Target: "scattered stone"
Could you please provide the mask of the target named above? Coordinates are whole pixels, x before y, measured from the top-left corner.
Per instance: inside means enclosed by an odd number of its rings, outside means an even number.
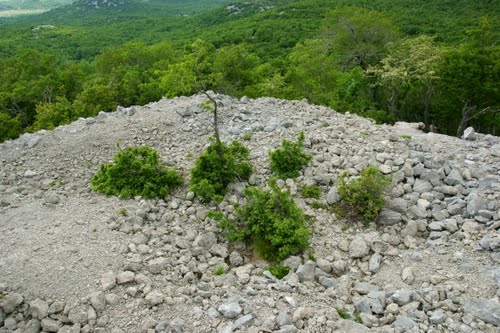
[[[173,332],[177,333],[181,333],[184,332],[185,321],[184,320],[179,318],[174,318],[170,323],[171,329],[172,327]]]
[[[230,302],[228,303],[224,303],[219,306],[218,310],[225,318],[230,319],[236,318],[242,312],[242,308],[240,306],[237,302]]]
[[[309,281],[314,281],[315,277],[315,275],[316,263],[312,261],[308,261],[306,264],[302,265],[299,266],[296,272],[296,273],[299,278],[300,282]]]
[[[24,299],[22,295],[15,293],[11,293],[6,296],[1,300],[0,301],[0,307],[1,309],[2,307],[6,314],[9,314],[15,311],[16,308],[22,303]]]
[[[48,314],[49,307],[48,303],[40,299],[36,299],[36,300],[30,303],[30,312],[33,318],[40,320],[41,320],[47,316]]]
[[[361,258],[368,255],[370,250],[370,248],[366,242],[365,242],[361,236],[356,236],[351,242],[349,246],[349,256],[352,258]]]
[[[103,311],[104,311],[106,304],[105,294],[102,292],[95,292],[89,295],[89,299],[90,303],[95,310],[99,313]]]
[[[43,331],[50,332],[59,332],[59,331],[62,326],[62,324],[58,321],[48,318],[44,318],[46,319],[41,320],[41,326],[43,330]]]
[[[116,277],[116,283],[119,285],[127,283],[134,281],[135,277],[135,273],[130,271],[126,271],[119,273]]]
[[[470,127],[466,128],[463,135],[463,139],[472,141],[476,139],[476,134],[473,127]]]
[[[480,299],[476,298],[471,298],[468,302],[464,307],[464,312],[470,314],[479,319],[485,322],[496,326],[500,326],[500,303],[497,301]]]
[[[443,324],[445,321],[447,317],[445,312],[443,310],[439,309],[435,311],[434,311],[429,319],[430,323],[436,325]]]
[[[156,290],[154,290],[152,291],[146,295],[145,299],[150,306],[154,306],[160,304],[164,302],[165,298],[164,294]]]

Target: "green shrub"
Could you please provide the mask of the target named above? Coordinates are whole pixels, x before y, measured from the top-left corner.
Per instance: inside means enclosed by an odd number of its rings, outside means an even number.
[[[242,135],[242,139],[246,141],[250,141],[252,139],[252,135],[251,133],[247,133]]]
[[[338,314],[342,319],[346,319],[347,320],[351,319],[351,316],[347,309],[343,308],[336,308]]]
[[[205,201],[221,201],[226,193],[228,184],[237,180],[248,180],[252,172],[253,166],[248,160],[249,154],[249,149],[237,141],[233,141],[229,146],[219,141],[212,139],[212,143],[197,159],[194,167],[191,171],[191,190]]]
[[[92,190],[108,195],[116,195],[122,198],[128,198],[136,196],[141,196],[145,198],[149,198],[158,197],[162,198],[169,194],[171,189],[181,185],[183,182],[181,177],[176,170],[170,170],[160,164],[160,156],[155,150],[149,147],[141,146],[127,148],[117,153],[113,158],[113,162],[101,165],[100,169],[92,178],[90,182]]]
[[[287,140],[283,140],[282,147],[270,152],[271,168],[274,174],[283,179],[290,178],[294,178],[299,176],[301,171],[309,162],[312,157],[308,154],[304,153],[303,143],[305,138],[303,132],[300,132],[297,142],[292,142]]]
[[[346,214],[351,213],[363,219],[366,224],[375,219],[380,211],[384,204],[383,194],[387,189],[390,183],[390,177],[384,175],[374,166],[368,166],[361,171],[360,176],[350,180],[348,175],[345,171],[340,174],[339,180],[337,185],[341,200],[340,210]]]
[[[6,114],[0,112],[0,142],[7,140],[16,138],[22,133],[21,124],[19,117],[13,118]]]
[[[225,274],[225,271],[223,267],[221,266],[217,266],[214,270],[213,274],[217,276],[221,276],[221,275]]]
[[[290,268],[289,266],[279,265],[274,265],[276,266],[272,266],[268,269],[270,273],[278,279],[280,279],[280,280],[288,274],[290,270]]]
[[[300,192],[302,197],[304,198],[308,198],[319,199],[321,195],[321,189],[316,185],[310,185],[304,184],[300,186]]]
[[[262,258],[271,261],[281,261],[289,255],[297,253],[307,249],[310,232],[306,225],[306,217],[302,210],[297,206],[288,192],[282,192],[272,180],[270,183],[271,191],[254,188],[246,188],[245,193],[247,203],[236,210],[236,219],[231,221],[218,211],[211,215],[219,221],[219,226],[225,230],[230,241],[242,240],[252,242],[256,250]]]

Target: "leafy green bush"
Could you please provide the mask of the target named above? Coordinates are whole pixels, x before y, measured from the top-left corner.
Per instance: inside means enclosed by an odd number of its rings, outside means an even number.
[[[113,162],[101,165],[100,169],[91,179],[91,188],[95,191],[108,195],[117,195],[123,198],[129,198],[135,196],[141,196],[145,198],[164,197],[169,193],[171,189],[181,185],[183,182],[182,177],[178,174],[176,170],[171,170],[160,164],[160,156],[154,149],[144,146],[128,147],[113,156]]]
[[[272,266],[268,269],[271,274],[280,280],[288,274],[290,270],[290,268],[289,266],[279,265],[274,265],[276,266]]]
[[[222,266],[218,266],[214,269],[213,274],[217,276],[221,276],[221,275],[225,274],[225,271],[223,267]]]
[[[233,141],[229,146],[219,141],[213,140],[209,147],[197,159],[194,167],[191,171],[191,190],[205,201],[221,201],[226,193],[228,184],[237,180],[248,180],[252,172],[253,167],[251,163],[248,159],[249,155],[249,149],[237,141]]]
[[[390,177],[384,175],[374,166],[368,166],[362,170],[359,177],[349,180],[349,175],[345,171],[340,174],[339,180],[337,185],[341,200],[341,210],[345,213],[352,213],[364,219],[365,225],[376,218],[384,204],[383,194],[387,189],[390,183]]]
[[[304,184],[300,186],[300,192],[303,198],[308,198],[319,199],[321,195],[321,189],[316,185],[310,185]]]
[[[299,176],[301,171],[309,162],[312,157],[308,154],[304,153],[303,145],[305,137],[303,132],[300,132],[297,142],[292,142],[287,140],[283,140],[282,147],[270,152],[271,168],[274,174],[283,179],[290,178],[294,178]]]
[[[0,112],[0,142],[2,142],[9,139],[13,139],[18,137],[22,132],[19,117],[13,118],[6,114]]]
[[[232,221],[223,216],[222,212],[216,212],[211,216],[219,220],[219,226],[225,230],[230,241],[242,240],[251,241],[260,256],[269,261],[281,261],[289,255],[305,250],[308,246],[310,232],[306,225],[306,217],[302,210],[297,206],[288,192],[284,192],[279,189],[274,181],[270,181],[271,190],[262,190],[253,187],[245,189],[246,204],[236,210],[236,219]]]

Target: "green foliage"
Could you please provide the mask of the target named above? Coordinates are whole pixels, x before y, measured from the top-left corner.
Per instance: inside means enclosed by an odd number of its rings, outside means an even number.
[[[316,185],[312,185],[302,184],[300,187],[300,192],[303,198],[308,198],[319,199],[321,195],[321,189]]]
[[[55,102],[51,103],[41,103],[36,106],[36,111],[35,122],[32,126],[32,130],[37,131],[43,129],[50,130],[62,124],[65,124],[75,119],[75,115],[73,113],[73,107],[71,103],[64,97],[57,97]]]
[[[387,15],[380,12],[360,7],[343,7],[330,12],[326,18],[324,24],[324,31],[329,32],[323,37],[329,45],[334,53],[334,58],[340,68],[344,70],[353,68],[357,66],[363,69],[367,69],[369,65],[374,65],[380,60],[385,52],[386,44],[397,39],[398,32],[395,26]]]
[[[343,308],[336,308],[338,315],[343,319],[347,320],[351,319],[351,316],[347,309]]]
[[[118,210],[118,214],[122,216],[127,216],[128,214],[127,210],[125,208],[121,208]]]
[[[345,171],[341,173],[337,184],[339,193],[341,198],[341,209],[346,212],[353,213],[363,219],[366,225],[375,219],[383,206],[385,202],[383,196],[390,184],[390,178],[384,175],[374,166],[368,166],[362,170],[359,176],[353,179],[349,179],[349,175]]]
[[[19,118],[17,117],[13,118],[6,114],[0,112],[0,142],[10,139],[13,139],[19,136],[21,132],[21,128]]]
[[[101,165],[100,169],[91,179],[91,188],[95,191],[100,192],[106,195],[116,195],[122,198],[128,198],[136,196],[141,196],[145,198],[164,197],[169,194],[170,190],[182,184],[182,177],[178,174],[176,170],[171,170],[160,164],[160,156],[154,149],[144,146],[128,147],[113,156],[113,162]]]
[[[225,230],[229,240],[244,240],[251,241],[260,256],[269,261],[280,261],[290,255],[307,249],[310,231],[307,227],[307,220],[305,214],[296,204],[288,192],[280,190],[272,180],[270,184],[271,190],[262,190],[255,188],[246,188],[245,193],[247,203],[236,211],[236,221],[231,221],[219,215],[219,226]]]
[[[213,274],[217,276],[221,276],[221,275],[225,274],[225,271],[223,267],[221,266],[217,266],[214,270]]]
[[[282,279],[289,273],[290,269],[290,267],[285,265],[273,265],[275,266],[270,266],[268,269],[270,273],[278,279]]]
[[[274,174],[283,179],[290,178],[294,178],[299,176],[301,171],[310,161],[312,157],[304,152],[304,148],[303,146],[305,138],[304,133],[300,132],[297,142],[292,142],[287,140],[283,140],[282,147],[270,152],[271,168]]]
[[[196,160],[195,165],[191,171],[191,190],[205,201],[221,201],[226,193],[228,184],[237,180],[248,180],[252,172],[253,167],[251,163],[248,159],[249,155],[249,149],[237,141],[233,141],[230,145],[212,139],[211,143],[203,153]]]
[[[250,141],[252,139],[252,135],[251,133],[247,133],[242,135],[242,139],[246,141]]]

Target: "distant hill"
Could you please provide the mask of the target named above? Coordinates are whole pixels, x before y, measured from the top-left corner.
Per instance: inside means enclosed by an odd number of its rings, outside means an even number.
[[[0,11],[3,10],[48,10],[59,7],[65,5],[71,4],[75,0],[0,0]]]

